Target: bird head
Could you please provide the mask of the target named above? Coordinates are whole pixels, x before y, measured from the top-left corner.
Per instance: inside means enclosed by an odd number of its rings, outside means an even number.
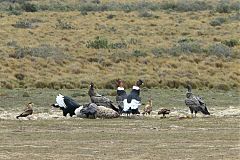
[[[143,80],[139,79],[136,83],[136,86],[140,87],[143,83]]]
[[[92,81],[90,84],[90,88],[94,88],[94,83]]]
[[[29,102],[28,105],[28,107],[32,107],[34,104],[31,102]]]
[[[123,81],[120,79],[119,79],[115,82],[117,83],[117,87],[123,87]]]

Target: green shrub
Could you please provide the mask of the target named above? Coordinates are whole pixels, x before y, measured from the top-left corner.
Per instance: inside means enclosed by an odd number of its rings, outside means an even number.
[[[240,41],[235,39],[229,39],[231,40],[227,40],[220,42],[229,47],[233,47],[239,45],[240,45]]]
[[[230,48],[227,46],[223,44],[219,43],[215,44],[214,44],[210,46],[209,47],[207,52],[209,53],[207,54],[214,55],[215,55],[219,57],[230,57],[232,54],[231,48]]]
[[[127,48],[127,44],[124,42],[118,42],[116,43],[111,43],[109,46],[109,48],[114,49],[120,49]]]
[[[34,25],[33,24],[30,20],[25,19],[27,20],[20,20],[16,22],[16,24],[11,25],[16,28],[30,28],[28,29],[33,28],[36,26]]]
[[[137,57],[144,57],[148,55],[144,52],[139,50],[135,50],[132,52],[132,56]]]
[[[220,2],[220,4],[219,2],[216,8],[216,11],[220,13],[230,13],[231,11],[230,5],[228,3],[224,2]]]
[[[95,39],[96,40],[90,41],[92,40],[87,41],[86,47],[89,48],[100,49],[105,48],[105,49],[109,47],[109,44],[107,39],[97,36]]]
[[[176,56],[180,54],[186,54],[195,53],[199,53],[203,52],[203,49],[201,45],[197,42],[193,42],[189,41],[191,42],[181,42],[178,44],[169,49],[168,48],[168,53],[169,53],[174,56]]]
[[[27,12],[37,12],[38,10],[38,9],[37,5],[29,3],[22,3],[21,6],[22,10],[26,11]]]
[[[166,51],[166,49],[160,48],[153,48],[151,52],[152,52],[152,53],[155,57],[159,57],[165,53]]]
[[[207,2],[201,1],[192,1],[186,0],[186,1],[170,2],[164,2],[161,4],[161,8],[165,10],[171,10],[184,12],[195,11],[200,11],[207,10],[212,8]]]
[[[9,57],[10,57],[14,58],[19,59],[23,58],[27,56],[39,57],[43,58],[52,57],[56,59],[66,58],[66,57],[61,49],[54,47],[53,47],[49,45],[44,45],[44,44],[37,47],[31,48],[27,47],[19,48],[16,49],[15,53],[9,55]]]
[[[209,23],[211,26],[219,26],[226,22],[226,18],[219,17],[214,19]]]

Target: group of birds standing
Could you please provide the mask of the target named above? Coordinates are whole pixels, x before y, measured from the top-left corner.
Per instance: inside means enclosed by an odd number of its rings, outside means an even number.
[[[68,114],[72,117],[74,115],[85,118],[114,118],[118,117],[122,114],[127,114],[127,116],[131,114],[140,114],[139,109],[141,105],[140,88],[143,83],[143,80],[138,80],[132,88],[131,92],[128,95],[125,90],[123,81],[119,79],[117,82],[117,86],[116,105],[108,98],[99,94],[95,92],[95,86],[93,82],[90,83],[88,94],[91,102],[81,105],[70,97],[60,94],[56,96],[56,103],[51,105],[53,107],[58,108],[63,111],[63,116],[67,116]],[[185,103],[189,108],[193,117],[194,112],[196,117],[197,112],[201,112],[206,115],[210,115],[210,114],[205,103],[201,97],[193,95],[191,85],[187,85],[187,91],[186,96]],[[150,97],[142,112],[143,115],[151,114],[152,110],[152,98]],[[26,117],[34,112],[32,108],[33,103],[30,102],[24,112],[17,116],[16,118],[22,117]],[[165,115],[170,113],[169,109],[164,108],[158,111],[159,116],[161,113],[165,119]]]

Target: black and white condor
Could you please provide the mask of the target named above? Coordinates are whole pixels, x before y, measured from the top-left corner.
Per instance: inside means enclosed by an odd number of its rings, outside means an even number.
[[[79,105],[76,101],[69,97],[61,95],[60,93],[56,98],[56,104],[54,104],[50,105],[56,108],[60,108],[63,112],[63,116],[67,116],[68,113],[71,117],[74,115],[75,115],[75,110],[80,107],[80,103]]]
[[[141,105],[140,88],[140,87],[143,83],[143,81],[141,80],[139,80],[137,81],[135,86],[133,86],[132,90],[128,96],[123,100],[123,107],[124,105],[123,112],[121,113],[125,113],[130,114],[128,113],[136,114],[140,114],[139,110],[138,110]]]

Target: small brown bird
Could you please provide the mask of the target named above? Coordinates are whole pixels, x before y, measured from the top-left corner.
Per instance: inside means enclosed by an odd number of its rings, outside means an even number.
[[[149,98],[149,99],[145,107],[144,106],[144,110],[142,114],[144,115],[145,114],[149,114],[149,116],[152,111],[152,98]]]
[[[165,115],[170,113],[170,110],[165,108],[163,110],[162,108],[159,112],[158,110],[158,115],[163,114],[163,118],[167,118],[166,117]]]
[[[22,112],[24,113],[22,113],[15,118],[19,119],[19,117],[26,117],[30,115],[32,115],[33,111],[32,107],[33,105],[33,103],[32,102],[28,103],[28,104],[24,111]]]

